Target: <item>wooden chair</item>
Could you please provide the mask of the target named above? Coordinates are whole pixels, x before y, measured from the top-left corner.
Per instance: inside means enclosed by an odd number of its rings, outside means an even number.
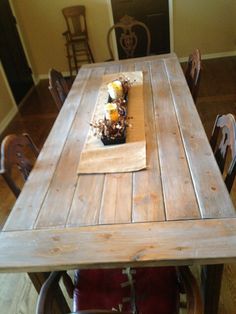
[[[236,125],[234,116],[231,113],[226,115],[218,115],[216,118],[212,133],[210,140],[210,144],[214,153],[217,163],[222,174],[224,178],[225,184],[230,194],[234,182],[236,171]],[[202,266],[201,270],[201,274],[202,292],[206,288],[204,288],[207,283],[207,278],[211,277],[209,274],[217,268],[219,279],[217,282],[211,282],[211,279],[208,279],[210,283],[213,287],[212,293],[217,300],[220,296],[221,284],[221,277],[223,273],[224,267],[223,263],[216,265]],[[218,308],[214,308],[214,313],[218,313]],[[213,296],[210,295],[205,297],[209,298]],[[206,311],[210,311],[207,308]]]
[[[28,134],[25,133],[21,135],[11,134],[6,136],[2,142],[1,147],[1,166],[0,173],[16,197],[18,197],[21,191],[19,187],[15,181],[12,174],[14,168],[18,169],[22,176],[24,181],[26,181],[33,166],[31,161],[27,157],[27,149],[30,149],[34,155],[36,159],[39,153],[37,148]]]
[[[210,140],[210,143],[215,156],[217,162],[221,172],[224,176],[225,183],[228,190],[230,193],[235,178],[236,170],[236,125],[234,116],[231,113],[226,115],[218,115],[215,122]]]
[[[110,55],[111,59],[114,60],[114,55],[112,50],[111,41],[111,34],[115,29],[117,38],[118,45],[118,49],[120,53],[124,53],[122,59],[136,57],[146,55],[146,56],[150,54],[151,37],[150,32],[147,26],[142,22],[136,20],[132,17],[126,15],[121,18],[119,22],[113,25],[109,30],[107,34],[107,42]],[[142,53],[140,56],[138,50],[141,49]],[[146,41],[146,45],[144,44]]]
[[[195,49],[192,54],[191,53],[188,60],[187,67],[185,73],[185,77],[191,93],[194,101],[196,104],[196,101],[198,93],[200,81],[201,67],[201,54],[199,50],[200,49]]]
[[[74,300],[73,313],[82,314],[93,314],[102,313],[106,314],[115,313],[110,309],[115,309],[119,313],[141,313],[145,314],[154,313],[170,313],[175,314],[179,313],[179,307],[180,305],[179,296],[183,288],[187,298],[187,314],[202,314],[203,310],[200,293],[197,283],[190,270],[187,266],[179,267],[176,271],[175,267],[149,268],[126,269],[126,277],[122,278],[121,274],[121,269],[91,270],[81,270],[76,272],[74,291]],[[47,314],[51,313],[51,309],[55,296],[54,292],[64,272],[52,272],[50,276],[42,287],[38,300],[36,314]],[[120,299],[122,306],[118,307],[113,302]],[[93,310],[86,310],[86,308],[93,308]],[[100,308],[100,310],[94,310],[94,308]],[[104,280],[107,282],[104,287]],[[122,304],[122,296],[124,297]],[[115,278],[120,280],[114,280]]]
[[[54,100],[58,108],[58,110],[60,110],[69,92],[69,88],[65,79],[60,72],[55,70],[56,69],[50,69],[49,72],[49,89]]]
[[[73,6],[62,9],[62,12],[66,22],[67,27],[67,31],[63,33],[66,40],[67,57],[68,59],[70,74],[72,77],[74,69],[78,73],[79,65],[80,63],[85,61],[90,63],[94,63],[94,60],[91,49],[90,50],[87,28],[85,10],[86,12],[85,6],[79,5],[77,6]]]

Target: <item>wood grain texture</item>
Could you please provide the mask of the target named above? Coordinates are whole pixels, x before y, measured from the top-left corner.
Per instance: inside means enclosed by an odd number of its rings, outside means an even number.
[[[229,112],[236,114],[235,107],[236,94],[235,93],[235,71],[236,57],[229,58],[221,58],[209,60],[203,60],[203,66],[202,79],[200,87],[198,100],[196,105],[203,125],[209,137],[217,114],[225,114]],[[37,145],[41,148],[52,126],[57,114],[57,109],[48,90],[48,80],[41,81],[24,105],[20,109],[20,114],[17,114],[13,121],[4,133],[4,135],[11,133],[18,133],[27,132],[31,134]],[[0,294],[0,303],[1,313],[19,313],[32,314],[35,310],[35,304],[37,296],[34,287],[29,282],[27,275],[21,274],[2,274],[0,277],[0,287],[2,288]],[[235,283],[236,273],[236,269],[235,264],[227,264],[224,269],[221,300],[219,310],[219,314],[234,314],[236,305],[236,287]],[[15,201],[14,197],[2,181],[0,179],[0,196],[1,200],[0,209],[0,220],[2,227]],[[22,280],[27,280],[32,289],[22,289],[22,284],[18,285],[21,279],[21,276],[26,277]],[[142,210],[141,197],[140,199],[140,213],[144,215],[151,211],[147,207],[147,202],[143,203],[146,210]],[[143,185],[144,194],[148,192],[149,183]],[[93,201],[96,191],[90,193],[90,201]],[[235,184],[231,196],[235,201]],[[136,63],[143,67],[144,62],[140,61]],[[142,183],[140,183],[140,190],[142,193]],[[141,175],[140,171],[133,175]],[[85,214],[87,204],[83,209]],[[84,198],[80,201],[87,201]],[[93,212],[90,205],[90,212]],[[106,66],[111,66],[108,62]],[[82,196],[85,192],[81,191]]]
[[[197,198],[202,218],[227,217],[231,216],[235,218],[235,210],[230,198],[229,194],[225,192],[226,188],[224,182],[218,177],[219,170],[210,147],[194,104],[189,94],[188,89],[183,79],[183,73],[178,63],[173,59],[165,60],[165,63],[169,79],[176,112],[179,123],[181,133],[186,155],[191,173],[193,183],[197,197]]]
[[[70,212],[68,216],[67,222],[67,226],[86,225],[93,225],[99,223],[100,212],[102,199],[105,174],[95,174],[91,175],[80,175],[77,183],[71,207]],[[119,66],[115,64],[110,66],[106,62],[105,66],[104,73],[106,74],[119,72]],[[97,103],[95,99],[94,104]]]
[[[199,216],[198,206],[196,201],[194,189],[189,171],[188,164],[180,133],[180,129],[176,115],[167,74],[165,69],[165,65],[163,61],[158,61],[160,62],[151,63],[151,74],[153,90],[153,95],[155,118],[160,163],[164,198],[165,202],[165,209],[167,220],[198,218]]]
[[[87,82],[86,88],[87,92],[83,96],[70,129],[67,135],[67,140],[63,148],[56,170],[52,179],[50,188],[45,199],[36,223],[36,228],[44,228],[48,226],[64,226],[68,215],[73,197],[76,184],[78,179],[77,172],[77,167],[79,160],[79,156],[84,144],[89,128],[89,122],[91,119],[98,90],[101,83],[101,78],[104,72],[104,69],[98,68],[91,74],[89,82]]]
[[[83,268],[105,267],[147,266],[156,265],[160,266],[169,265],[211,264],[236,261],[236,219],[228,219],[191,220],[148,223],[104,225],[89,227],[80,227],[64,229],[53,229],[5,232],[0,234],[0,272],[47,271],[51,270]],[[27,243],[22,251],[22,243]]]
[[[103,197],[101,205],[100,223],[114,223],[131,222],[132,218],[131,209],[132,211],[132,173],[121,173],[117,174],[106,174],[104,184]],[[119,65],[119,71],[122,72],[133,71],[134,69],[133,64],[128,63],[125,65]]]
[[[102,201],[99,221],[101,224],[118,222],[131,222],[131,207],[132,185],[132,173],[122,173],[116,174],[106,174],[105,176]],[[133,66],[128,63],[126,66],[117,65],[116,71],[115,73],[126,71],[133,71]]]
[[[135,62],[135,69],[143,71],[144,85],[143,90],[144,94],[145,112],[144,112],[146,123],[145,127],[146,139],[146,147],[147,169],[142,171],[136,172],[133,175],[133,211],[132,220],[133,222],[156,221],[161,221],[165,220],[164,205],[162,190],[161,176],[159,162],[158,149],[156,136],[157,135],[154,118],[153,97],[151,85],[150,70],[149,62]]]
[[[125,59],[113,61],[106,62],[96,63],[86,65],[86,68],[103,67],[118,65],[122,62],[122,64],[129,64],[138,62],[142,62],[155,60],[162,59],[172,59],[172,58],[176,59],[176,54],[174,53],[167,53],[169,54],[155,55],[150,56],[146,57],[142,57],[133,59]]]
[[[44,146],[37,162],[0,236],[0,265],[1,271],[33,270],[37,271],[78,267],[92,267],[96,265],[107,267],[118,265],[143,264],[169,265],[195,263],[218,263],[235,258],[233,226],[236,222],[233,206],[216,164],[177,58],[173,54],[169,56],[155,56],[102,64],[96,64],[85,66],[80,70],[68,97]],[[101,82],[104,73],[115,73],[119,71],[133,71],[140,68],[144,75],[145,122],[148,166],[147,170],[133,173],[122,173],[78,176],[76,172],[80,153],[84,144]],[[233,217],[232,221],[228,220],[205,220],[206,217],[214,218]],[[21,248],[26,243],[27,253],[23,255]],[[7,246],[11,249],[5,255]]]
[[[21,193],[14,206],[15,210],[11,212],[10,216],[4,227],[8,229],[18,229],[33,228],[36,219],[38,215],[46,194],[50,185],[53,176],[59,160],[61,151],[64,146],[66,139],[80,102],[82,94],[83,93],[77,94],[75,90],[82,90],[85,88],[86,80],[90,75],[90,71],[83,70],[79,79],[74,85],[74,90],[71,90],[57,119],[43,147],[36,163],[23,189],[24,193]],[[11,216],[14,212],[14,217]]]

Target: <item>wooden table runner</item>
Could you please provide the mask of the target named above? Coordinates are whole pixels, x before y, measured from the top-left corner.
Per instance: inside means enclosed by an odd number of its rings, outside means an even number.
[[[126,144],[104,146],[100,139],[94,136],[92,128],[90,128],[84,147],[81,153],[77,174],[88,173],[104,173],[127,172],[140,170],[146,168],[146,145],[144,123],[143,83],[143,74],[140,70],[135,72],[126,72],[110,74],[103,77],[103,82],[100,89],[95,107],[94,114],[92,120],[96,121],[104,118],[104,106],[107,102],[108,97],[107,84],[123,75],[129,78],[132,84],[128,94],[128,115],[131,126],[127,128]]]

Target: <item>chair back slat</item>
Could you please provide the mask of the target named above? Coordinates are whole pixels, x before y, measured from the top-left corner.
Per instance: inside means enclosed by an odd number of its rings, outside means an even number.
[[[69,92],[69,88],[65,79],[60,72],[54,69],[50,69],[49,72],[49,89],[54,100],[58,108],[59,111],[63,105],[66,98]]]
[[[25,133],[21,135],[11,134],[5,137],[1,145],[1,168],[0,173],[3,177],[10,188],[16,197],[18,197],[21,191],[13,177],[12,172],[13,168],[17,168],[21,174],[24,181],[26,181],[33,167],[32,161],[28,159],[26,153],[28,148],[32,151],[35,158],[36,159],[39,153],[39,151],[32,140],[29,134]]]
[[[191,53],[188,60],[187,67],[185,73],[185,77],[191,93],[194,101],[196,104],[196,101],[198,93],[200,81],[201,71],[201,54],[199,49],[195,49],[192,54]]]
[[[210,140],[210,143],[216,159],[217,163],[222,174],[224,174],[225,179],[225,183],[229,192],[230,192],[234,181],[236,169],[236,125],[234,116],[231,113],[226,115],[218,115],[215,122]]]
[[[126,59],[131,58],[137,56],[135,54],[139,43],[143,44],[146,39],[145,54],[147,57],[150,53],[151,37],[148,27],[142,22],[136,20],[132,17],[126,15],[121,18],[119,22],[113,25],[109,30],[107,36],[107,42],[110,55],[111,59],[114,59],[114,55],[112,50],[111,37],[113,31],[115,30],[118,38],[119,47],[124,51]]]
[[[79,5],[77,6],[68,7],[63,9],[62,10],[63,16],[64,16],[71,39],[73,39],[73,37],[83,36],[87,37],[87,28],[85,14],[85,6]]]

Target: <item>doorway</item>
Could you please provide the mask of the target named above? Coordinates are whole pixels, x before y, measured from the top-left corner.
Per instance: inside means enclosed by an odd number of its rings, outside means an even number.
[[[0,59],[6,76],[14,98],[18,105],[28,92],[34,85],[32,77],[32,73],[31,69],[28,64],[16,25],[16,20],[13,14],[8,0],[0,0]]]
[[[120,19],[120,18],[126,14],[131,16],[140,21],[146,24],[150,31],[151,35],[151,48],[150,53],[155,54],[170,53],[170,44],[169,9],[169,0],[144,0],[111,0],[111,4],[113,16],[114,23],[117,23]],[[119,53],[119,59],[121,57]]]

